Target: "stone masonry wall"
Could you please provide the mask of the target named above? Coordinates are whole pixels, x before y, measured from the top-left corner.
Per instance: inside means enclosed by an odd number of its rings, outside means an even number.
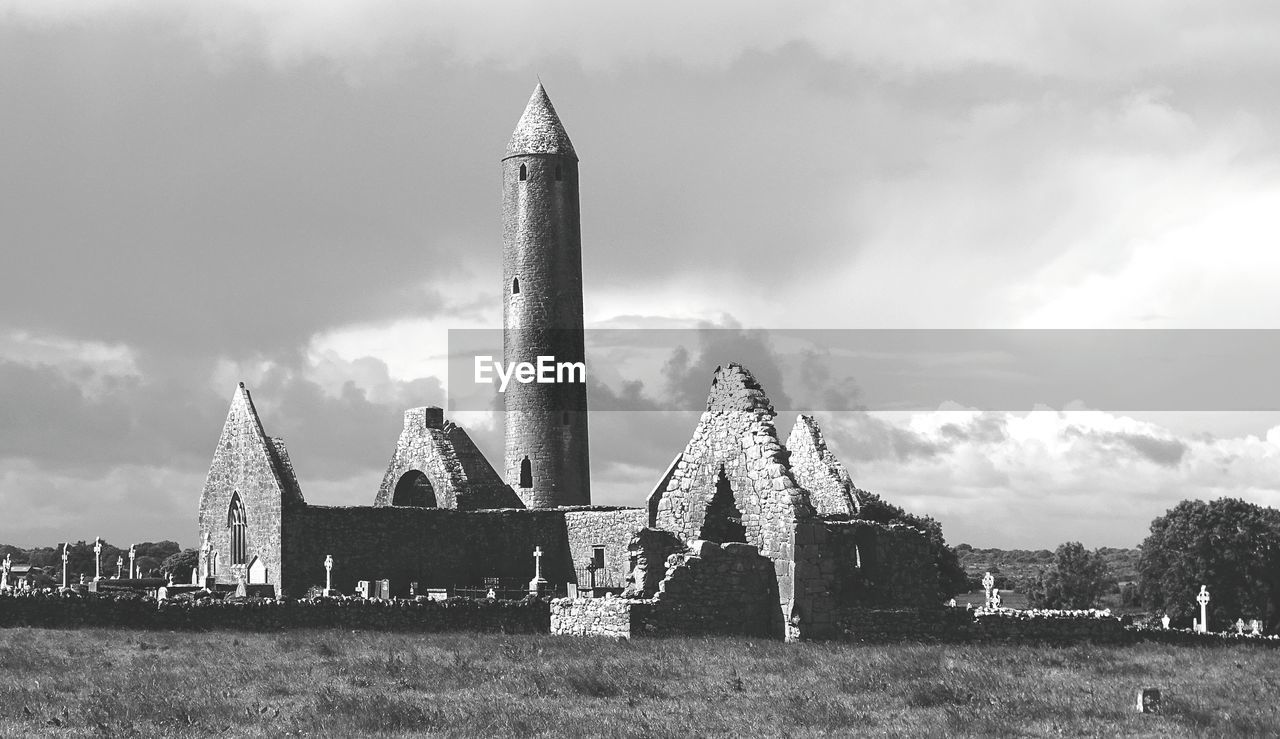
[[[359,580],[390,579],[393,593],[406,594],[409,581],[422,587],[480,586],[484,578],[496,577],[524,586],[534,577],[534,548],[542,547],[542,575],[550,584],[573,582],[582,560],[575,552],[585,547],[588,556],[595,536],[644,521],[642,509],[515,509],[472,511],[395,507],[308,507],[288,513],[284,521],[283,553],[290,577],[283,584],[283,594],[297,598],[311,585],[324,585],[324,558],[333,554],[332,586],[350,594]],[[612,558],[624,565],[624,555]]]
[[[739,543],[717,544],[705,541],[690,542],[690,553],[671,555],[667,573],[653,599],[633,605],[633,632],[658,635],[693,634],[718,634],[782,638],[786,629],[779,606],[778,587],[773,564],[768,558],[761,556],[756,547]]]
[[[919,607],[929,608],[938,606],[937,584],[938,576],[936,563],[926,535],[914,527],[902,524],[882,524],[866,521],[826,521],[828,555],[838,564],[831,585],[832,598],[839,607],[865,607],[888,608]]]
[[[817,422],[810,416],[802,414],[798,417],[785,445],[790,454],[789,462],[795,480],[809,492],[810,502],[820,515],[855,515],[858,509],[853,493],[854,486],[847,471],[827,446]]]
[[[565,510],[564,517],[573,566],[581,571],[592,559],[594,548],[603,545],[605,552],[605,569],[597,573],[597,583],[601,585],[608,583],[622,588],[631,569],[631,553],[628,547],[636,532],[644,527],[647,515],[643,508],[621,508],[623,509]],[[583,581],[580,585],[588,584],[583,577]]]
[[[651,528],[645,528],[636,532],[628,545],[628,550],[633,566],[628,578],[628,586],[623,596],[638,598],[651,598],[655,596],[662,581],[667,575],[667,563],[671,555],[688,553],[688,546],[671,532]]]
[[[525,506],[478,450],[462,428],[443,419],[443,410],[434,406],[405,410],[403,428],[374,502],[375,506],[393,506],[395,488],[404,474],[415,470],[423,473],[430,482],[435,495],[437,507],[470,510],[494,508],[520,508]]]
[[[716,370],[705,411],[663,491],[655,491],[649,503],[656,527],[667,530],[686,540],[701,538],[704,523],[721,474],[727,479],[746,532],[745,540],[774,562],[784,619],[790,625],[795,608],[809,615],[827,610],[820,604],[805,601],[824,598],[817,550],[809,553],[797,574],[795,537],[799,522],[815,518],[807,491],[796,484],[789,469],[787,452],[779,442],[773,422],[775,412],[767,396],[749,372],[737,364]],[[800,638],[800,632],[788,632],[788,638]],[[809,538],[821,537],[820,526]],[[797,576],[806,580],[797,584]]]
[[[619,638],[631,638],[633,602],[618,598],[604,598],[566,598],[553,600],[550,605],[550,634],[582,636],[605,636]]]

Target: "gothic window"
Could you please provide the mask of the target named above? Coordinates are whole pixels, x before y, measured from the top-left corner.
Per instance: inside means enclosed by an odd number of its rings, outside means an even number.
[[[524,488],[533,488],[532,466],[529,459],[526,455],[521,462],[519,481],[519,487]]]
[[[716,484],[716,491],[707,507],[704,521],[699,538],[718,543],[733,542],[746,542],[745,528],[742,522],[743,516],[737,505],[731,486],[722,466]]]
[[[233,494],[228,513],[228,525],[231,530],[231,564],[245,564],[247,560],[247,528],[244,508],[237,491]]]
[[[519,170],[519,181],[527,181],[527,169],[525,164],[521,164]]]
[[[512,289],[512,294],[520,294],[520,286],[518,276],[513,278]]]

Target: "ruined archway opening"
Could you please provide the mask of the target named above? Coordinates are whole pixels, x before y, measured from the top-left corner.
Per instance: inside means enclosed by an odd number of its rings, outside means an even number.
[[[746,533],[741,512],[737,505],[733,490],[722,467],[716,480],[716,491],[708,505],[699,538],[717,543],[736,542],[746,542]]]
[[[433,487],[425,474],[418,470],[410,470],[402,475],[394,490],[392,501],[393,506],[434,508],[438,506]]]

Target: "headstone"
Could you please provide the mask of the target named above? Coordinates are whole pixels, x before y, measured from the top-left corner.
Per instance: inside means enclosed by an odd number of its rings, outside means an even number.
[[[1164,629],[1169,629],[1171,620],[1169,616],[1166,614],[1161,617],[1161,622]]]
[[[990,602],[990,607],[996,609],[1000,609],[1002,600],[998,589],[994,589],[991,591]]]
[[[1137,710],[1141,713],[1160,713],[1162,700],[1161,691],[1157,688],[1142,688],[1138,690],[1137,699]]]
[[[988,570],[984,575],[981,581],[984,589],[984,605],[991,608],[992,590],[995,581],[993,576]]]
[[[1236,633],[1242,635],[1244,632],[1245,627],[1245,623],[1242,618],[1238,618],[1235,624]]]
[[[1249,627],[1250,625],[1251,634],[1255,636],[1260,636],[1263,634],[1262,627],[1262,623],[1259,619],[1254,619],[1250,621]]]
[[[426,599],[433,601],[444,601],[448,599],[449,594],[447,588],[428,588],[426,591]]]
[[[392,598],[390,591],[389,579],[384,579],[380,581],[378,598],[382,600],[391,600]]]
[[[415,598],[418,594],[418,582],[412,580],[409,584],[409,588],[408,593],[410,598]]]
[[[157,600],[164,600],[168,598],[168,588],[164,586],[160,586],[157,591]]]
[[[486,598],[489,600],[496,600],[496,594],[495,589],[491,588],[487,591]]]
[[[957,602],[955,598],[952,598],[948,601],[947,606],[950,607],[955,607],[957,606]]]
[[[248,596],[246,584],[242,576],[237,579],[237,586],[233,597],[244,598]]]
[[[370,581],[362,580],[357,582],[356,591],[362,598],[368,599],[370,596]]]

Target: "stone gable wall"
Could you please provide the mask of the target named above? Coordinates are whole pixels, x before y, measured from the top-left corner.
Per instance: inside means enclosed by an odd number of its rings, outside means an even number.
[[[461,427],[444,420],[442,410],[434,406],[405,410],[403,428],[374,502],[375,506],[392,506],[396,486],[404,474],[413,470],[421,471],[430,482],[436,498],[436,507],[466,510],[525,507],[518,497],[502,480]]]
[[[795,483],[788,462],[788,454],[779,441],[773,421],[775,412],[767,396],[751,374],[736,363],[716,370],[706,408],[663,491],[655,491],[649,502],[655,527],[667,530],[686,540],[701,538],[709,504],[716,493],[718,476],[723,472],[732,489],[748,542],[774,563],[784,620],[789,624],[788,639],[802,637],[792,618],[797,608],[804,616],[827,611],[824,605],[809,601],[825,598],[818,561],[821,554],[815,549],[804,554],[797,571],[796,533],[800,523],[816,517],[806,490]],[[812,539],[822,536],[820,528],[808,538]]]
[[[217,583],[236,584],[238,573],[247,579],[247,562],[260,557],[266,568],[266,581],[278,588],[282,580],[284,563],[281,556],[281,519],[287,509],[305,506],[282,441],[269,439],[264,432],[248,391],[241,384],[234,393],[225,424],[218,441],[200,499],[198,517],[201,545],[207,533],[213,551],[217,552]],[[246,565],[233,565],[228,513],[233,495],[238,493],[245,510],[247,526],[247,560]],[[200,573],[206,572],[206,560],[201,551]]]
[[[855,515],[859,509],[853,494],[854,487],[848,472],[828,448],[817,423],[811,416],[799,415],[785,446],[790,453],[789,463],[795,480],[809,492],[809,499],[819,515]]]

